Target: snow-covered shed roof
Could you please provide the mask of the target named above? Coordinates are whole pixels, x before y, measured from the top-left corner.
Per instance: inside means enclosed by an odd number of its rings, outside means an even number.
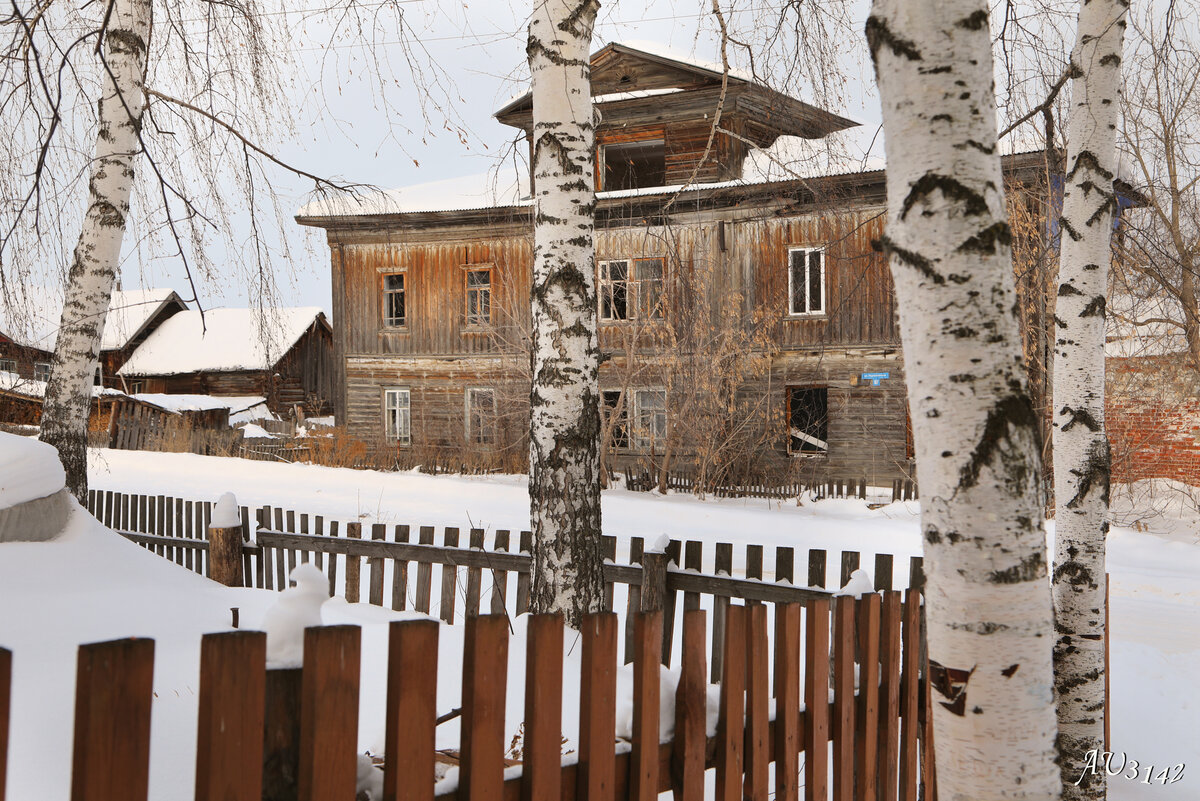
[[[129,397],[156,406],[165,410],[179,412],[208,411],[216,409],[228,409],[231,414],[242,412],[259,405],[265,405],[266,399],[261,396],[218,396],[195,394],[135,393]]]
[[[326,194],[307,203],[298,212],[299,217],[364,216],[384,214],[435,212],[522,206],[530,204],[528,172],[523,170],[493,170],[459,177],[432,181],[368,194]]]
[[[0,371],[0,391],[33,399],[40,400],[44,398],[47,386],[46,382],[34,379],[24,378],[16,373],[5,371]],[[127,396],[118,390],[99,386],[92,386],[92,397],[121,398]]]
[[[198,372],[227,372],[271,369],[314,324],[330,328],[320,307],[296,307],[261,311],[247,308],[219,308],[205,311],[191,310],[180,312],[167,319],[141,343],[117,374],[122,376],[175,375]]]
[[[127,290],[113,291],[102,339],[101,351],[121,350],[143,332],[152,319],[166,306],[176,304],[182,309],[186,309],[186,305],[176,292],[169,289],[157,289]]]

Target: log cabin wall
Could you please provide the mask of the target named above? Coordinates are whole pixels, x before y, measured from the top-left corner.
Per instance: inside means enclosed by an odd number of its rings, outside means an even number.
[[[34,363],[51,363],[53,359],[53,353],[19,344],[0,333],[0,361],[9,361],[14,362],[14,372],[23,379],[34,379]]]
[[[101,352],[100,358],[101,373],[104,386],[126,391],[129,383],[116,374],[146,338],[166,320],[186,307],[176,303],[167,303],[146,324],[136,337],[130,339],[122,349]]]

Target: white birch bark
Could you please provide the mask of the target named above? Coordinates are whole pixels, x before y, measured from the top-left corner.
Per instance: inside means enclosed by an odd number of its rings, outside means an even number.
[[[141,147],[139,136],[145,100],[144,89],[145,67],[151,20],[150,0],[114,0],[101,53],[102,92],[98,105],[98,131],[88,187],[89,201],[71,264],[51,372],[43,405],[40,439],[56,447],[65,470],[68,488],[82,503],[87,498],[86,444],[93,378],[112,290],[116,279],[134,177],[134,162]]]
[[[999,158],[987,5],[981,0],[875,0],[865,29],[879,85],[886,138],[888,223],[882,244],[890,259],[896,291],[914,429],[927,576],[926,607],[938,792],[943,801],[1059,798],[1052,681],[1052,619],[1039,477],[1041,470],[1038,422],[1030,400],[1020,340],[1005,202]]]
[[[1071,57],[1072,91],[1061,232],[1061,250],[1055,321],[1056,335],[1053,374],[1053,439],[1056,523],[1053,593],[1055,612],[1054,665],[1059,734],[1058,744],[1064,799],[1103,799],[1106,794],[1105,771],[1083,771],[1087,750],[1104,750],[1105,543],[1110,477],[1110,451],[1104,425],[1105,365],[1104,354],[1107,281],[1111,258],[1110,243],[1116,199],[1113,187],[1117,162],[1116,138],[1120,104],[1121,65],[1127,0],[1086,0],[1081,3],[1076,44]]]
[[[577,625],[582,614],[599,609],[603,588],[601,542],[597,304],[594,273],[594,128],[590,81],[590,39],[599,4],[594,0],[535,0],[527,47],[532,80],[535,239],[532,298],[532,370],[529,491],[534,541],[531,600],[534,612],[564,612],[570,625]]]

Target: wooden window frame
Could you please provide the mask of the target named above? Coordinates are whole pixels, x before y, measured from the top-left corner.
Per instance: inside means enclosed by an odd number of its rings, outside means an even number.
[[[410,283],[407,279],[407,270],[400,268],[380,268],[379,273],[380,303],[380,327],[383,332],[399,332],[406,331],[409,326],[409,294],[411,287]],[[387,289],[387,279],[394,276],[401,276],[403,287],[398,291],[403,299],[404,313],[401,324],[394,324],[389,322],[388,309],[389,294],[396,291]]]
[[[473,329],[480,329],[491,325],[494,294],[493,290],[495,271],[493,264],[473,264],[464,266],[463,271],[464,293],[464,326]],[[471,297],[473,292],[478,293],[487,292],[487,312],[486,319],[481,320],[473,317],[471,313]],[[488,277],[486,287],[474,287],[470,286],[470,274],[479,272],[486,272]]]
[[[785,410],[786,440],[788,454],[793,457],[800,458],[810,458],[827,456],[830,450],[829,443],[829,387],[825,385],[785,385],[786,406]],[[825,394],[825,441],[817,440],[824,443],[823,449],[815,445],[813,450],[794,449],[792,443],[793,437],[791,424],[792,420],[792,395],[794,390],[823,390]],[[806,436],[817,439],[810,434],[806,434]]]
[[[390,443],[398,447],[412,447],[412,393],[410,387],[393,386],[382,388],[382,407],[385,439]],[[391,414],[393,409],[389,404],[390,396],[394,395],[398,397],[402,392],[407,401],[406,406],[402,407],[398,405],[394,408],[398,411],[403,408],[406,413],[407,423],[407,429],[406,436],[401,437],[398,427],[394,437],[391,426],[392,420]]]
[[[52,369],[52,363],[48,362],[34,362],[33,367],[33,380],[44,382],[49,382]],[[39,373],[45,374],[40,376]]]
[[[498,440],[497,422],[498,402],[496,391],[494,387],[467,387],[464,392],[464,428],[465,438],[468,445],[495,446]],[[485,420],[481,417],[478,426],[472,426],[472,419],[475,409],[472,402],[472,397],[482,393],[490,393],[491,401],[490,420]]]
[[[656,132],[656,134],[642,138],[623,141],[615,141],[602,143],[597,148],[596,164],[597,168],[597,191],[632,191],[666,185],[666,167],[667,145],[665,136],[663,132]],[[644,187],[629,187],[614,189],[607,187],[607,151],[611,148],[647,147],[656,144],[661,145],[664,163],[662,184],[648,184]]]
[[[15,374],[18,372],[18,367],[16,359],[4,358],[0,358],[0,372],[9,372]]]
[[[667,256],[641,256],[596,260],[596,279],[598,306],[597,312],[600,323],[615,324],[639,321],[646,322],[660,322],[666,319]],[[611,315],[613,288],[618,284],[624,284],[624,302],[625,316],[619,317]],[[658,284],[658,302],[653,306],[652,313],[647,315],[643,295],[643,285]],[[661,265],[659,276],[652,280],[641,277],[638,266],[654,261]],[[605,276],[605,271],[610,271],[610,265],[619,263],[626,264],[624,279],[616,280]],[[605,317],[605,301],[606,293],[610,299],[610,315]]]
[[[792,318],[809,318],[826,316],[828,303],[827,268],[826,248],[822,246],[795,246],[788,248],[786,268],[787,274],[787,317]],[[801,252],[805,253],[804,268],[804,291],[805,309],[798,311],[794,307],[795,294],[794,285],[793,253]],[[813,309],[809,290],[811,285],[810,274],[810,255],[813,251],[821,254],[820,273],[821,301],[820,309]]]
[[[640,387],[632,390],[630,423],[629,428],[629,439],[631,449],[645,451],[654,448],[657,442],[664,442],[669,434],[669,408],[666,388],[662,387]],[[643,407],[640,397],[652,393],[659,394],[663,397],[661,410],[663,422],[660,440],[658,435],[653,433],[647,436],[646,429],[642,424]],[[656,407],[653,412],[659,411]]]
[[[623,390],[601,390],[601,404],[602,422],[607,422],[614,414],[618,418],[612,425],[609,442],[614,450],[627,451],[631,448],[630,434],[629,397],[622,397]],[[612,396],[616,396],[614,404],[609,405],[608,400]]]

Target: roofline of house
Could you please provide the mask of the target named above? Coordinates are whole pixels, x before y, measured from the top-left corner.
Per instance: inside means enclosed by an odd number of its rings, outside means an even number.
[[[183,312],[188,310],[187,305],[175,290],[170,290],[170,294],[161,300],[155,308],[153,312],[145,318],[137,330],[125,339],[125,345],[115,348],[102,349],[101,353],[110,353],[122,350],[139,337],[165,306],[173,300],[177,302]]]

